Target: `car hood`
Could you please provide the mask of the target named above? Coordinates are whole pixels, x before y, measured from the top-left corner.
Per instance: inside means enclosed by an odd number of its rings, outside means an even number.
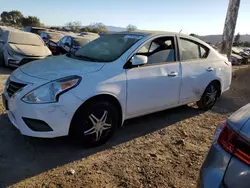
[[[70,58],[66,56],[58,56],[56,57],[48,57],[42,60],[33,61],[20,67],[20,70],[24,73],[30,76],[46,80],[53,80],[68,76],[74,75],[78,75],[80,76],[87,73],[95,72],[99,70],[103,67],[104,63],[96,63],[85,61]]]
[[[48,50],[47,46],[37,46],[27,45],[13,44],[9,44],[9,46],[11,50],[12,51],[19,54],[26,56],[27,56],[44,57],[50,55],[51,55],[51,53],[49,49]]]
[[[231,56],[237,59],[241,60],[243,58],[241,56],[233,53],[232,52]]]

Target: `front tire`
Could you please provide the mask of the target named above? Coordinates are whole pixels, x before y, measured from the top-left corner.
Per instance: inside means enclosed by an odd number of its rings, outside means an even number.
[[[0,53],[0,66],[5,67],[6,67],[6,66],[3,53]]]
[[[199,109],[204,110],[209,110],[213,107],[217,100],[220,95],[220,89],[218,84],[214,82],[213,82],[209,84],[205,90],[200,100],[197,102],[196,103],[199,108]]]
[[[98,101],[93,103],[79,109],[76,113],[73,119],[70,130],[70,136],[72,136],[85,145],[98,146],[103,144],[107,142],[112,136],[116,130],[119,122],[118,114],[116,108],[111,103],[104,101]]]

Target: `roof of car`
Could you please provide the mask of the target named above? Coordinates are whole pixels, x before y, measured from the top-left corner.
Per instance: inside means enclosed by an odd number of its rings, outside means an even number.
[[[145,36],[150,35],[174,35],[186,37],[191,38],[196,40],[197,38],[191,36],[186,34],[174,32],[165,31],[161,31],[147,30],[136,30],[138,31],[128,32],[129,31],[117,32],[120,34],[130,34],[145,35]],[[111,34],[115,34],[117,33],[113,33]]]
[[[180,33],[178,33],[165,31],[161,31],[145,30],[139,30],[131,32],[127,31],[119,32],[117,33],[123,34],[135,34],[139,35],[137,34],[144,35],[155,35],[164,34],[175,35]],[[116,33],[112,33],[115,34],[116,34]]]
[[[165,35],[169,35],[171,36],[175,35],[180,37],[184,37],[207,45],[207,43],[203,41],[202,40],[192,36],[186,34],[174,32],[165,31],[161,31],[145,30],[138,30],[136,31],[130,32],[126,31],[122,32],[116,32],[119,34],[129,34],[127,35],[131,34],[140,35],[148,36],[152,35],[150,36]],[[111,34],[115,34],[117,33],[113,33]]]

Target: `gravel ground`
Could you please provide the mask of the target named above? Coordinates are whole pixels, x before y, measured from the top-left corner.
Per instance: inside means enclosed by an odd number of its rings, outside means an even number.
[[[222,96],[216,105],[211,111],[205,112],[199,111],[195,105],[190,105],[168,110],[127,121],[124,127],[118,130],[114,137],[105,145],[95,148],[85,148],[70,141],[67,137],[54,139],[38,139],[21,136],[18,131],[11,124],[8,119],[0,101],[0,187],[10,186],[11,187],[137,187],[195,187],[200,167],[208,150],[211,143],[214,131],[218,123],[225,119],[234,111],[243,105],[249,102],[250,90],[247,83],[250,81],[250,68],[243,66],[234,68],[238,69],[235,74],[231,89]],[[1,87],[8,74],[8,70],[0,70],[0,93],[2,92]]]

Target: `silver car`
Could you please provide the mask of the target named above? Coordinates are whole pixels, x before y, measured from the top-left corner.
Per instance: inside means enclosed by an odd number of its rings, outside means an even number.
[[[208,154],[204,163],[203,164],[201,169],[197,187],[200,188],[211,188],[222,187],[233,188],[237,187],[242,188],[250,188],[250,103],[240,109],[236,112],[226,121],[217,127],[215,134],[213,143]]]
[[[31,61],[36,60],[42,59],[46,57],[51,55],[51,52],[40,37],[38,35],[31,33],[15,30],[1,30],[0,37],[0,63],[3,63],[4,66],[17,67],[18,67]]]

